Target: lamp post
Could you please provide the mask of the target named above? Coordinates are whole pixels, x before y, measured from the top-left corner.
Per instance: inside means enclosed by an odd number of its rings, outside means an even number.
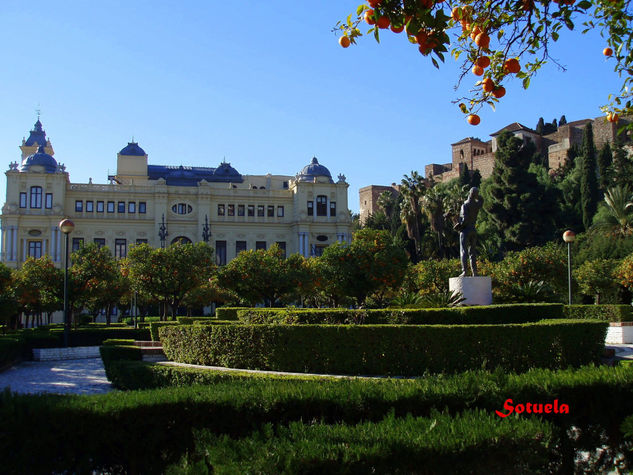
[[[166,227],[164,213],[162,216],[162,221],[160,226],[159,227],[159,231],[158,235],[161,242],[161,248],[165,248],[165,241],[168,235],[167,229]]]
[[[69,235],[74,229],[74,223],[69,219],[64,219],[59,224],[59,228],[65,236],[65,252],[64,269],[65,267],[64,276],[64,346],[68,348],[69,344],[70,322],[68,304],[68,275],[69,241]]]
[[[571,243],[575,241],[576,234],[571,230],[566,230],[563,234],[563,240],[567,243],[568,247],[568,283],[569,301],[569,305],[572,305],[572,274],[571,251]]]

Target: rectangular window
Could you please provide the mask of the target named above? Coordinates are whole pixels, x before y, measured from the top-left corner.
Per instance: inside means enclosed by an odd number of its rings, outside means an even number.
[[[215,251],[216,255],[216,261],[217,265],[221,266],[226,265],[227,259],[227,252],[226,241],[216,241]]]
[[[223,204],[218,204],[218,207],[217,212],[218,216],[224,216],[225,214],[225,205]]]
[[[115,207],[114,201],[108,201],[107,204],[107,212],[110,213],[114,213]]]
[[[275,208],[273,205],[269,205],[268,207],[267,205],[267,217],[274,217],[275,212]]]
[[[78,212],[83,212],[83,201],[80,200],[76,200],[75,203],[75,211]]]
[[[246,251],[247,247],[247,242],[245,241],[236,241],[236,257],[240,252],[245,251]]]
[[[139,202],[138,206],[138,210],[139,214],[145,214],[146,212],[146,202]]]
[[[327,216],[327,197],[324,195],[319,195],[316,200],[317,212],[317,216]]]
[[[228,216],[234,216],[235,214],[235,205],[231,204],[230,203],[227,207],[227,212]]]
[[[84,243],[84,238],[72,238],[72,252],[79,250],[83,245]]]
[[[277,217],[284,217],[284,206],[278,206],[277,209]]]
[[[28,255],[29,257],[38,258],[42,257],[42,241],[28,241]]]
[[[248,210],[247,210],[249,218],[250,217],[254,217],[255,215],[255,211],[254,205],[248,205]]]
[[[256,250],[266,250],[266,241],[256,241]]]
[[[283,254],[282,254],[285,259],[286,257],[286,242],[284,241],[277,241],[276,243],[280,249],[281,251],[282,249]]]
[[[86,201],[86,212],[94,212],[94,202],[92,201]]]
[[[105,238],[94,238],[93,241],[98,247],[99,248],[105,247],[106,243],[106,242]]]
[[[245,214],[245,207],[242,203],[241,205],[238,205],[237,211],[237,215],[240,216],[244,216]]]
[[[38,186],[33,186],[30,190],[30,207],[33,208],[41,208],[42,206],[42,187]]]
[[[331,201],[330,204],[330,215],[331,217],[335,217],[336,215],[336,202]]]
[[[128,205],[128,213],[136,213],[136,202],[129,202]]]
[[[264,217],[264,205],[258,205],[257,210],[257,216],[260,217]]]
[[[97,213],[103,213],[104,211],[104,202],[102,201],[97,201],[97,204],[96,209]]]
[[[115,239],[115,258],[125,258],[127,254],[127,248],[126,239]]]
[[[27,206],[27,193],[25,192],[20,192],[20,208],[26,208]]]
[[[312,255],[318,257],[322,256],[324,250],[326,246],[314,246],[313,252]]]
[[[282,185],[283,189],[287,189],[289,188],[289,184],[288,181],[283,181],[283,184]]]
[[[307,201],[307,212],[308,216],[313,216],[314,214],[314,205],[313,201]]]
[[[136,239],[136,244],[138,245],[142,244],[146,244],[148,243],[148,239]]]
[[[52,209],[53,201],[53,194],[51,193],[46,193],[45,196],[45,208],[48,209]]]
[[[125,207],[126,209],[125,202],[123,201],[119,201],[118,204],[117,209],[118,213],[125,213]]]

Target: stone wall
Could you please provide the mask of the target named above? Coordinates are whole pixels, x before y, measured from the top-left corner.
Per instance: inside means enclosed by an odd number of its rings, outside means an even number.
[[[378,199],[381,194],[386,191],[391,192],[394,197],[399,193],[399,187],[394,182],[391,186],[373,185],[361,188],[359,191],[360,205],[360,222],[364,223],[369,216],[381,210],[378,204]]]

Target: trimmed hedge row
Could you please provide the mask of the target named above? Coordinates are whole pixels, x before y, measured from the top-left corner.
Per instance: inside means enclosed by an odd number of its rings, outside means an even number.
[[[204,473],[257,473],[266,474],[289,473],[415,473],[419,474],[458,473],[544,473],[552,469],[551,463],[558,455],[555,446],[556,436],[552,425],[536,418],[515,418],[504,420],[480,410],[474,410],[455,416],[437,413],[430,418],[397,418],[391,415],[378,422],[366,422],[356,425],[332,425],[295,422],[286,427],[268,425],[247,438],[236,440],[206,431],[198,436],[196,453],[169,469],[186,473],[199,473],[204,465],[209,470]]]
[[[238,319],[237,315],[237,311],[246,308],[244,307],[220,307],[215,309],[215,317],[220,320],[236,320]]]
[[[400,309],[345,309],[341,308],[327,309],[271,308],[245,308],[236,310],[237,317],[242,323],[257,324],[411,324],[444,324],[448,325],[461,324],[494,324],[535,322],[547,318],[564,318],[564,306],[560,304],[515,304],[513,305],[500,305],[440,308]]]
[[[193,317],[177,316],[176,319],[178,323],[188,325],[194,324],[195,322],[202,321],[204,322],[211,321],[215,320],[215,318],[210,316],[201,316]]]
[[[185,363],[247,369],[343,374],[404,375],[422,375],[428,372],[456,372],[472,369],[499,368],[515,371],[525,371],[533,367],[560,368],[600,362],[604,349],[604,341],[608,323],[599,321],[561,319],[514,325],[321,325],[248,325],[174,326],[160,328],[160,336],[164,351],[169,360]]]
[[[544,419],[555,425],[560,439],[561,459],[567,474],[573,472],[574,461],[591,450],[601,450],[608,439],[614,454],[630,455],[618,445],[623,441],[620,426],[624,414],[633,414],[633,372],[624,367],[584,367],[577,370],[532,370],[524,374],[490,373],[474,371],[452,376],[441,375],[415,380],[380,379],[376,380],[322,378],[318,381],[235,376],[229,381],[218,381],[213,385],[130,392],[118,392],[95,396],[18,395],[7,392],[0,393],[0,453],[4,473],[83,473],[95,470],[110,473],[162,473],[166,465],[176,462],[185,452],[191,453],[195,444],[194,430],[207,428],[214,433],[243,437],[267,423],[284,424],[294,421],[355,424],[368,421],[379,421],[392,412],[396,417],[428,417],[438,408],[454,415],[469,409],[483,409],[492,415],[495,410],[503,410],[504,401],[511,397],[516,403],[560,401],[570,406],[569,414],[542,415]],[[81,451],[73,444],[58,444],[59,440],[81,441]],[[495,457],[513,459],[513,452],[500,451]],[[139,362],[126,362],[135,365],[150,367]],[[414,432],[412,438],[422,435]]]
[[[10,366],[16,362],[19,361],[22,355],[23,344],[18,338],[0,337],[0,371]]]
[[[158,322],[150,322],[149,327],[150,336],[152,341],[159,341],[160,339],[159,334],[159,330],[161,327],[179,325],[179,322],[167,321],[160,321]]]
[[[629,305],[616,305],[608,304],[606,305],[578,305],[566,306],[565,311],[568,318],[579,319],[597,319],[612,322],[626,322],[633,321],[633,306]]]

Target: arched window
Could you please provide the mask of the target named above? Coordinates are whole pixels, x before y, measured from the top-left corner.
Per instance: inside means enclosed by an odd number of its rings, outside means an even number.
[[[318,195],[316,199],[316,206],[317,216],[327,216],[327,197],[324,195]]]
[[[41,208],[42,206],[42,187],[38,186],[34,186],[30,188],[30,207],[33,208]]]
[[[172,212],[176,214],[183,215],[188,214],[192,212],[192,206],[188,204],[184,203],[177,203],[172,206]]]
[[[171,244],[179,243],[182,244],[191,244],[192,242],[190,239],[184,236],[178,236],[171,241]]]

